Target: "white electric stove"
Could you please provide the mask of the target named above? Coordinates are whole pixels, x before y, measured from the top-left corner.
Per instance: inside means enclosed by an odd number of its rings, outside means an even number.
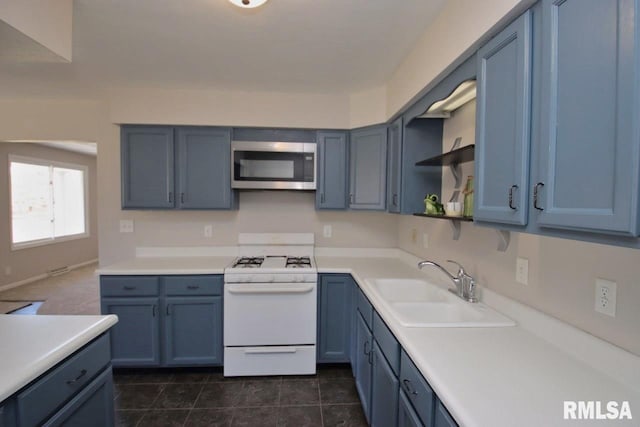
[[[239,234],[239,250],[242,255],[226,268],[224,275],[224,376],[288,375],[315,374],[316,357],[317,270],[313,256],[314,235],[310,233],[287,233],[283,234]]]

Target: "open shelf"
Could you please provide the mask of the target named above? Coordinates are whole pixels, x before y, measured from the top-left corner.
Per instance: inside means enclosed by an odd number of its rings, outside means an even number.
[[[475,160],[474,158],[475,145],[470,145],[436,156],[420,161],[415,164],[417,166],[438,166],[455,165]]]
[[[457,216],[437,215],[421,213],[414,213],[413,216],[425,217],[443,219],[458,221],[470,222],[474,221],[472,217]]]

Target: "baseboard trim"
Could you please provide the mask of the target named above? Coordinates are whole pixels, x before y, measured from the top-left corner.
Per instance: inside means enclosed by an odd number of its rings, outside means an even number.
[[[37,275],[26,279],[0,286],[0,291],[3,291],[15,288],[24,285],[38,281],[49,277],[49,274],[43,273],[44,274]],[[68,266],[70,272],[71,271],[94,263],[98,264],[98,258],[76,264]]]

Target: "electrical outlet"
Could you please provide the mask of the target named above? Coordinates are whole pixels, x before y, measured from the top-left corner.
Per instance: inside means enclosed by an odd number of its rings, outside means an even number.
[[[324,225],[323,230],[323,236],[326,238],[331,238],[332,236],[332,226],[330,225]]]
[[[616,308],[616,299],[617,283],[612,281],[598,278],[595,285],[595,311],[615,318]]]
[[[425,249],[429,247],[429,236],[427,233],[423,233],[422,238],[423,249],[424,247]]]
[[[209,224],[204,226],[204,237],[207,238],[212,238],[213,234],[213,229],[212,225]]]
[[[133,233],[134,231],[134,221],[132,220],[120,220],[120,232],[123,233]]]
[[[415,228],[411,230],[411,241],[413,245],[417,244],[417,231]]]
[[[6,276],[10,276],[12,274],[12,270],[11,266],[5,266],[4,271],[4,272]]]
[[[521,284],[528,285],[528,259],[520,257],[518,256],[516,266],[516,281]]]

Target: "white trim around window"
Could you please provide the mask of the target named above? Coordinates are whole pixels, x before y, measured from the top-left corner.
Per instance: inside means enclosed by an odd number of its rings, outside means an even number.
[[[7,165],[9,201],[8,206],[8,216],[10,220],[10,242],[12,251],[42,246],[74,240],[88,238],[92,235],[90,234],[89,185],[89,168],[85,165],[54,161],[12,154],[9,154]],[[13,216],[12,203],[11,162],[44,166],[56,168],[60,168],[78,170],[83,172],[84,208],[84,212],[85,232],[77,234],[33,240],[17,243],[13,243]]]

